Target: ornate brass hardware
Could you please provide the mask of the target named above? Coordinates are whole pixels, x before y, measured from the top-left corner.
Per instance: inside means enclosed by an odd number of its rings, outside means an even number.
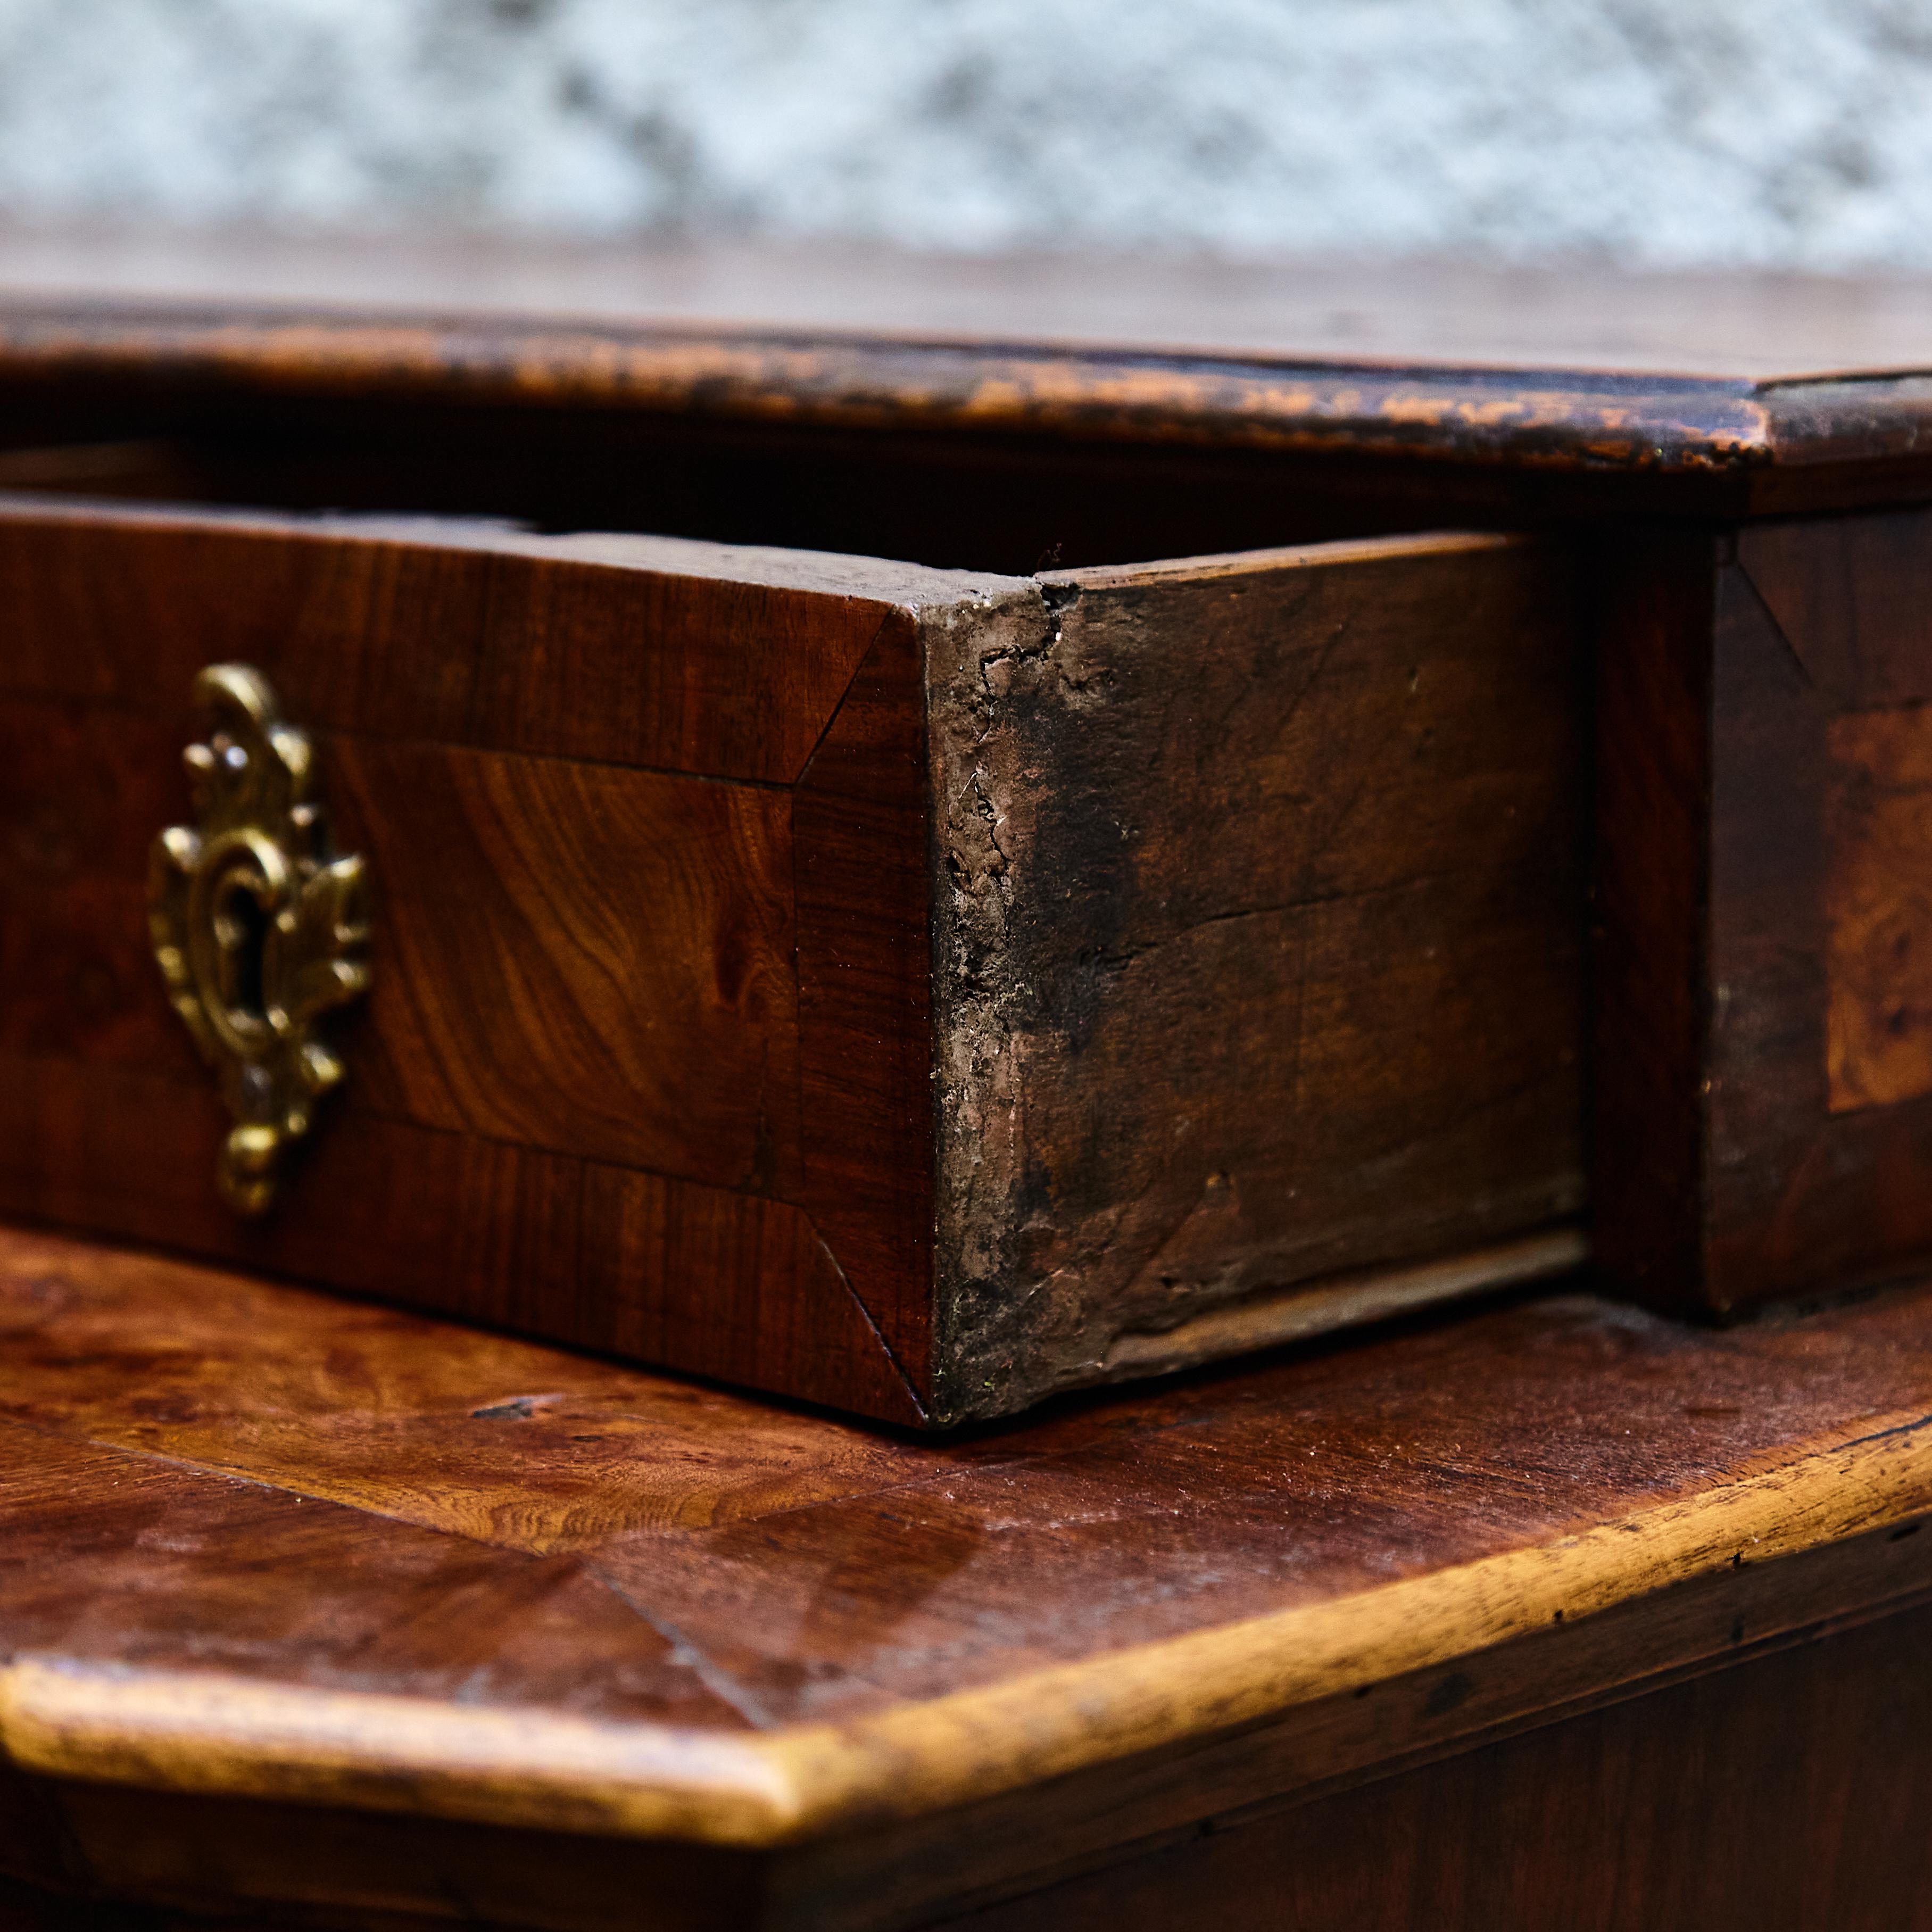
[[[193,695],[212,716],[209,737],[184,751],[196,822],[163,830],[152,848],[149,878],[150,936],[172,1004],[219,1077],[234,1125],[224,1144],[216,1176],[224,1197],[241,1214],[260,1214],[274,1198],[284,1153],[308,1131],[316,1100],[343,1078],[343,1064],[314,1031],[318,1016],[366,989],[364,865],[359,856],[331,859],[320,807],[312,797],[313,758],[308,736],[284,722],[274,694],[260,674],[244,664],[214,664],[197,674]]]

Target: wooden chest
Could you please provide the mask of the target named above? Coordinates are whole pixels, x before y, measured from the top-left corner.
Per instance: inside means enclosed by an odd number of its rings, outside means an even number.
[[[907,290],[875,263],[867,316],[823,317],[779,278],[742,298],[764,328],[401,314],[244,302],[12,299],[0,316],[0,1210],[398,1298],[921,1427],[1010,1412],[1059,1389],[1167,1367],[1577,1264],[1593,1244],[1610,1280],[1653,1300],[1722,1310],[1894,1269],[1930,1251],[1932,906],[1918,879],[1931,775],[1922,512],[1844,512],[1932,494],[1913,380],[1771,382],[1749,354],[1712,377],[1550,358],[1505,370],[1318,360],[1288,305],[1271,354],[1079,349],[1048,316],[1036,347],[891,334]],[[236,830],[220,776],[238,757],[289,791],[290,884]],[[192,887],[198,852],[242,868]]]

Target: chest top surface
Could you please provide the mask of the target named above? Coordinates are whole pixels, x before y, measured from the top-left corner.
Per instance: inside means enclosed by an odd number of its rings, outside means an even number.
[[[18,1232],[0,1235],[0,1519],[7,1524],[0,1589],[0,1743],[27,1770],[580,1830],[757,1844],[932,1811],[1257,1719],[1619,1604],[1675,1580],[1826,1544],[1932,1508],[1932,1296],[1920,1288],[1718,1334],[1568,1293],[1052,1411],[1021,1426],[934,1444],[514,1340],[135,1253]]]
[[[1691,485],[1699,507],[1762,512],[1923,494],[1920,444],[1932,395],[1932,284],[1922,280],[1325,263],[922,257],[874,249],[331,241],[38,232],[0,231],[0,382],[192,382],[211,392],[458,398],[465,404],[676,413],[762,423],[1272,452],[1282,456],[1485,466]]]

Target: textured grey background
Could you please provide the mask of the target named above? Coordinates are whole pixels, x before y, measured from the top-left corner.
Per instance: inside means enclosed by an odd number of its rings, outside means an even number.
[[[1478,250],[1523,259],[1587,253],[1630,262],[1932,266],[1932,5],[1900,0],[0,0],[0,213],[32,220],[95,214],[178,219],[878,237],[931,246],[1179,244],[1231,252]]]

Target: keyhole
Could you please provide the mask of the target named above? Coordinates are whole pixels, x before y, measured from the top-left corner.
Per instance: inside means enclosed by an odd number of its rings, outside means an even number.
[[[222,895],[213,923],[221,962],[221,998],[230,1011],[256,1021],[265,1020],[263,958],[268,925],[268,916],[246,883],[238,879],[230,883]]]

